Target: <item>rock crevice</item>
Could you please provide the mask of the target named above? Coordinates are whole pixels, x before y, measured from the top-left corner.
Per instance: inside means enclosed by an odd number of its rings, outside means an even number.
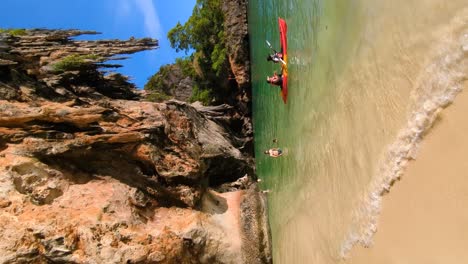
[[[225,107],[205,108],[174,100],[158,103],[142,101],[139,93],[126,77],[119,74],[106,74],[102,69],[107,59],[115,59],[114,55],[127,54],[157,47],[157,41],[150,39],[91,41],[76,41],[71,37],[88,32],[72,30],[28,30],[21,37],[0,33],[0,206],[0,263],[271,263],[267,250],[246,250],[263,243],[268,236],[262,227],[240,219],[248,215],[258,220],[258,207],[254,202],[246,212],[246,200],[260,200],[259,193],[250,191],[255,188],[252,158],[244,148],[245,141],[232,135],[226,122],[221,121]]]

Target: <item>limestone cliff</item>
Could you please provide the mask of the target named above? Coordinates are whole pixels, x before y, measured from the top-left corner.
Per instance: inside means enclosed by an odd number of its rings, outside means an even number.
[[[222,9],[224,13],[224,26],[226,37],[226,45],[229,63],[237,84],[239,88],[248,91],[250,90],[250,63],[249,42],[247,18],[247,0],[224,0],[222,3]]]
[[[240,130],[242,134],[252,138],[252,144],[253,146],[252,108],[252,95],[250,73],[250,51],[248,29],[248,16],[247,12],[248,0],[222,0],[222,9],[224,13],[224,28],[226,36],[226,45],[227,53],[230,69],[234,76],[236,93],[234,93],[235,99],[231,101],[237,110],[236,112],[237,118],[243,122]]]
[[[148,93],[148,98],[155,101],[162,100],[168,97],[183,101],[188,101],[192,95],[194,84],[198,86],[197,91],[205,89],[216,95],[210,100],[203,102],[207,104],[213,103],[220,104],[224,103],[233,106],[229,111],[230,130],[234,134],[247,140],[246,149],[253,150],[253,135],[251,105],[251,94],[249,40],[247,18],[247,8],[248,4],[246,0],[222,0],[216,1],[216,8],[211,7],[202,13],[219,12],[223,14],[219,27],[221,31],[223,45],[222,52],[225,59],[219,73],[210,72],[211,67],[203,69],[201,60],[209,55],[203,54],[206,52],[210,53],[211,46],[206,44],[208,51],[201,48],[193,53],[187,65],[180,61],[163,66],[156,74],[152,76],[145,87]],[[191,20],[195,21],[200,15],[200,10],[193,12]],[[214,36],[203,35],[203,39],[218,39]],[[200,32],[205,32],[201,27],[195,31]],[[196,26],[193,23],[188,28]],[[186,31],[182,33],[190,35]]]
[[[0,263],[267,263],[271,261],[263,198],[254,182],[252,159],[245,150],[245,140],[232,136],[226,128],[223,114],[230,106],[208,107],[193,106],[177,100],[159,103],[141,101],[139,93],[125,76],[116,73],[106,75],[103,69],[118,66],[104,63],[120,54],[128,54],[157,47],[157,41],[152,39],[77,41],[71,37],[92,32],[69,30],[28,30],[24,35],[15,36],[5,33],[0,34],[0,234]]]

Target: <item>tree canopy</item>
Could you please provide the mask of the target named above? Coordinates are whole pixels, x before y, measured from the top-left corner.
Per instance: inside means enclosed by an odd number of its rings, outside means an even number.
[[[178,24],[168,32],[168,37],[172,47],[179,51],[189,52],[195,49],[195,56],[201,69],[208,77],[212,74],[219,77],[223,68],[226,58],[225,38],[224,29],[224,16],[221,7],[221,0],[197,0],[192,15],[184,25]]]
[[[195,86],[192,97],[196,98],[202,93],[205,102],[211,101],[205,98],[209,96],[218,97],[222,95],[228,69],[227,62],[227,52],[225,44],[224,21],[224,16],[221,8],[222,0],[197,0],[191,16],[185,24],[177,23],[175,27],[168,32],[168,38],[172,47],[178,51],[185,51],[186,54],[193,52],[187,59],[179,60],[175,63],[183,68],[187,69],[184,74],[192,78],[195,82]],[[160,73],[151,78],[147,88],[153,89],[161,83],[161,78],[167,77],[167,67],[162,67]],[[163,86],[158,88],[164,92]],[[190,67],[186,64],[190,62]]]

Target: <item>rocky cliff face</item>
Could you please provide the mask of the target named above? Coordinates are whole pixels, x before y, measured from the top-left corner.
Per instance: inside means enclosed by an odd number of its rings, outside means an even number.
[[[142,39],[95,41],[76,41],[70,38],[79,34],[96,32],[52,30],[32,30],[21,36],[0,35],[0,234],[0,263],[267,263],[271,262],[263,199],[252,179],[253,173],[252,158],[242,151],[246,141],[230,135],[223,125],[223,113],[230,108],[225,106],[207,108],[174,101],[155,103],[141,101],[138,91],[120,74],[103,74],[102,66],[115,67],[104,63],[119,54],[127,54],[157,47],[157,40]]]
[[[229,110],[229,122],[230,131],[237,136],[249,140],[245,147],[253,152],[253,135],[251,105],[250,64],[248,27],[247,22],[247,0],[224,0],[220,2],[220,7],[224,15],[224,27],[226,54],[226,61],[223,66],[223,70],[215,85],[223,91],[223,95],[217,98],[218,102],[228,104],[235,107]],[[190,98],[194,81],[181,71],[180,65],[174,64],[166,65],[165,70],[159,72],[157,76],[165,76],[164,80],[156,86],[166,94],[181,101],[186,101]],[[196,55],[193,63],[195,70],[199,76],[203,76],[204,74],[199,65]],[[149,96],[153,96],[150,89]]]
[[[222,9],[224,13],[224,26],[226,37],[226,46],[230,68],[234,75],[237,91],[234,95],[236,99],[231,101],[237,110],[235,115],[238,116],[238,120],[242,121],[242,125],[240,129],[241,133],[252,140],[252,150],[253,148],[253,138],[252,115],[251,111],[252,107],[252,96],[250,74],[250,57],[248,28],[247,17],[247,12],[248,0],[224,0],[222,3]]]
[[[239,88],[249,91],[250,89],[250,66],[249,43],[247,13],[248,0],[224,0],[222,4],[222,9],[225,15],[224,21],[225,19],[224,27],[226,35],[226,45],[230,67],[234,75]]]

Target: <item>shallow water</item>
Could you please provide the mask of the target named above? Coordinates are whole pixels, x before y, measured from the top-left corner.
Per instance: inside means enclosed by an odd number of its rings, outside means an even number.
[[[391,182],[402,173],[407,161],[416,155],[419,141],[431,125],[439,110],[449,104],[461,88],[461,83],[467,79],[468,27],[468,4],[465,0],[441,1],[428,0],[420,1],[309,0],[305,1],[291,0],[281,1],[249,0],[249,25],[251,48],[254,109],[254,121],[257,173],[262,180],[262,188],[269,189],[269,211],[275,263],[339,263],[354,242],[369,244],[380,208],[380,194],[386,190]],[[289,96],[286,106],[281,100],[278,88],[269,86],[265,81],[266,76],[280,70],[280,66],[268,63],[265,59],[269,51],[265,39],[279,49],[278,15],[285,18],[288,24]],[[266,157],[262,151],[274,146],[286,148],[288,153],[277,159]],[[277,144],[272,142],[273,137],[279,139]]]

